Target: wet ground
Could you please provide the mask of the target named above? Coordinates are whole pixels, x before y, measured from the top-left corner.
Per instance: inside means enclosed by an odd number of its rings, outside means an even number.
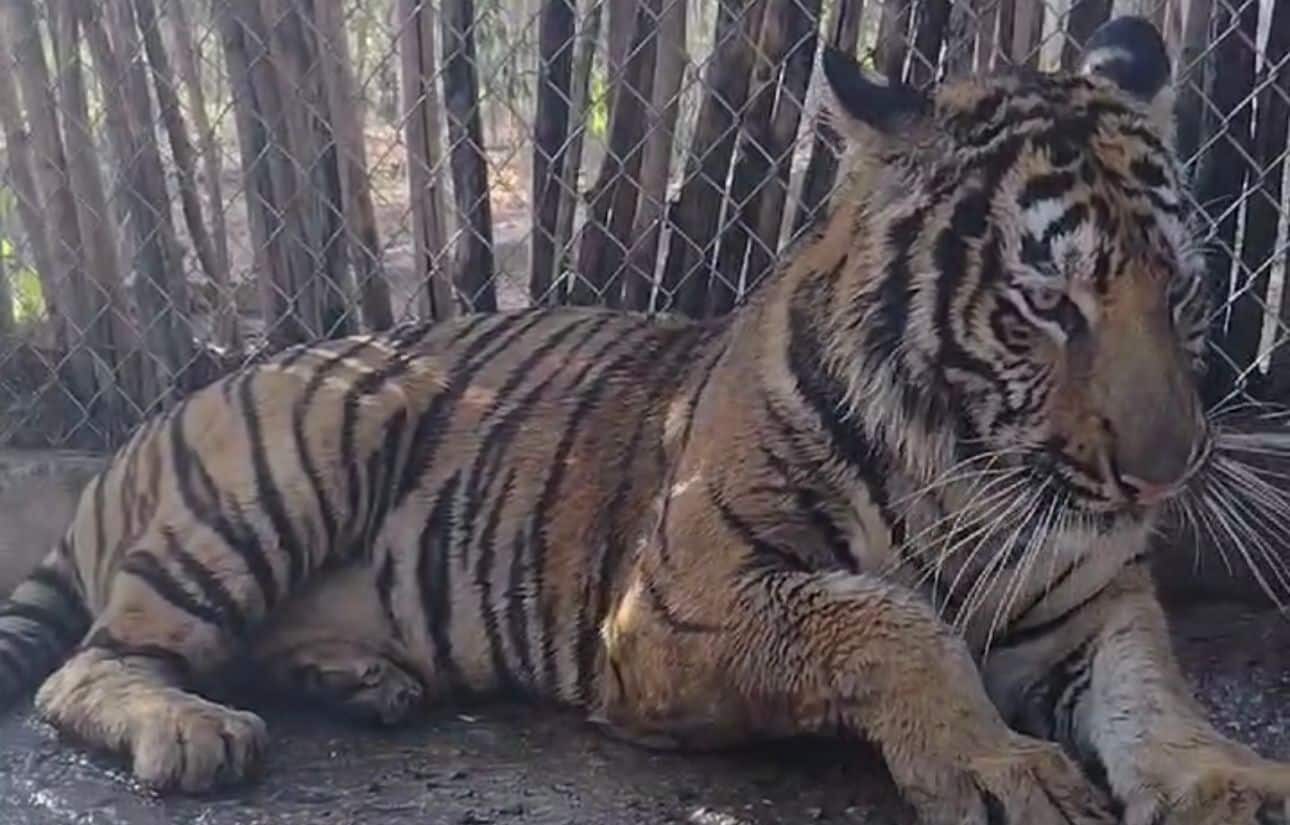
[[[571,715],[509,707],[489,707],[465,713],[441,712],[416,727],[392,733],[358,729],[308,714],[265,709],[275,741],[262,781],[244,790],[211,799],[155,799],[131,786],[114,760],[90,757],[58,742],[23,709],[0,719],[0,825],[191,823],[195,825],[378,823],[385,825],[666,825],[804,825],[821,822],[848,825],[907,825],[910,820],[871,752],[858,746],[833,743],[792,743],[721,755],[659,755],[608,740]],[[1193,608],[1177,622],[1180,651],[1200,693],[1223,728],[1269,755],[1290,758],[1290,623],[1272,613],[1227,606]]]

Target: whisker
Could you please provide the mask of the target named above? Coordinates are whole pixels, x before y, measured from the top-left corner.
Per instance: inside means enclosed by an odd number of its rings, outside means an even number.
[[[951,624],[962,633],[978,607],[978,602],[986,596],[998,577],[1006,567],[1009,550],[1032,522],[1036,509],[1043,501],[1039,489],[1031,489],[1022,499],[1020,510],[1023,514],[1017,521],[1016,527],[1004,542],[992,548],[986,539],[1004,522],[996,521],[990,532],[979,541],[967,560],[960,568],[949,590],[951,594],[957,591],[959,583],[972,567],[972,563],[981,552],[989,548],[995,551],[983,570],[976,576]]]
[[[1053,529],[1054,519],[1058,516],[1057,499],[1053,498],[1037,529],[1033,531],[1025,549],[1021,560],[1014,568],[1014,573],[992,617],[987,633],[984,650],[987,654],[992,646],[996,631],[1000,626],[1000,620],[1007,621],[1011,619],[1013,610],[1022,592],[1024,584],[1028,581],[1034,566],[1045,547],[1056,533]],[[1046,490],[1050,482],[1046,481],[1040,493]],[[1053,552],[1049,557],[1055,559],[1057,553]]]

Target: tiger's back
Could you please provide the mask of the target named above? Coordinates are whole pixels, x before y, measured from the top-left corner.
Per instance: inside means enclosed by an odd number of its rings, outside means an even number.
[[[564,701],[585,701],[595,679],[598,616],[609,604],[617,570],[629,554],[669,466],[661,435],[667,417],[714,332],[705,326],[572,308],[483,316],[297,348],[209,387],[142,427],[87,489],[65,540],[45,564],[80,594],[96,628],[122,622],[115,605],[130,604],[138,615],[126,644],[92,627],[87,644],[167,650],[179,634],[205,651],[180,666],[252,658],[280,681],[318,676],[274,665],[308,660],[308,646],[346,641],[399,662],[433,693],[487,693],[499,688]],[[21,648],[21,636],[0,635],[28,685],[57,663],[54,651],[38,661]],[[15,601],[48,604],[49,593],[30,585]],[[236,640],[246,653],[228,651],[226,639]]]

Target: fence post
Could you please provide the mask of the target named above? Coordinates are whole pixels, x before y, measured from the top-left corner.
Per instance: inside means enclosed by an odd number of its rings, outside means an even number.
[[[444,0],[442,26],[444,73],[443,79],[454,194],[459,228],[454,281],[468,310],[490,312],[497,309],[494,279],[494,258],[489,174],[482,126],[474,29],[477,21],[473,0]]]
[[[576,15],[575,0],[545,0],[540,13],[539,44],[539,71],[535,121],[533,125],[534,144],[533,149],[531,254],[530,259],[530,296],[535,303],[549,304],[556,295],[554,288],[557,267],[562,263],[556,247],[560,206],[563,197],[562,174],[568,147]]]
[[[579,252],[578,269],[580,276],[570,293],[573,303],[603,303],[612,307],[621,307],[623,294],[622,269],[633,244],[631,234],[640,197],[639,182],[646,140],[652,124],[657,125],[658,114],[647,111],[652,98],[658,45],[658,28],[661,0],[642,0],[637,7],[630,46],[613,94],[609,141],[597,182],[593,187],[588,219]]]
[[[1206,384],[1206,397],[1211,403],[1223,399],[1243,378],[1252,361],[1245,336],[1253,334],[1256,349],[1262,324],[1252,331],[1225,323],[1229,300],[1238,304],[1257,299],[1247,292],[1233,293],[1233,261],[1237,253],[1237,228],[1244,189],[1249,172],[1254,101],[1253,88],[1256,65],[1255,48],[1259,10],[1257,1],[1251,0],[1236,14],[1222,1],[1216,10],[1216,37],[1210,57],[1214,67],[1212,102],[1223,135],[1206,152],[1199,183],[1199,201],[1214,230],[1209,259],[1215,305],[1225,308],[1216,318],[1215,339],[1220,351],[1214,359]],[[1248,318],[1248,310],[1236,310]]]
[[[704,74],[705,96],[691,143],[685,179],[674,214],[670,243],[661,286],[664,306],[694,317],[705,316],[715,255],[714,240],[722,209],[725,189],[737,137],[739,117],[746,103],[755,53],[768,0],[719,0],[715,47]]]
[[[457,312],[450,267],[444,267],[446,248],[443,192],[440,184],[442,169],[442,110],[438,88],[437,52],[434,11],[426,0],[398,0],[403,29],[399,39],[409,188],[415,255],[415,274],[425,282],[421,294],[423,311],[429,319],[440,320],[451,317]]]
[[[807,168],[802,180],[798,209],[794,221],[792,235],[794,239],[811,228],[827,209],[829,195],[836,183],[839,165],[839,154],[843,151],[842,138],[828,124],[826,116],[818,116],[815,123],[813,144]],[[863,0],[837,0],[830,25],[828,40],[829,45],[849,53],[855,53],[858,44],[863,8]]]

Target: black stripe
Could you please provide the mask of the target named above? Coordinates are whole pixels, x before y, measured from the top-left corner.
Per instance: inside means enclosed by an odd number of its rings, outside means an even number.
[[[184,504],[199,522],[212,530],[240,557],[259,588],[266,611],[271,610],[277,600],[277,587],[274,574],[259,538],[241,519],[236,519],[222,511],[229,509],[238,510],[234,501],[230,507],[223,501],[196,451],[188,444],[183,432],[183,416],[177,414],[171,427],[172,460],[179,491]]]
[[[871,353],[877,363],[889,363],[896,372],[905,372],[904,362],[899,350],[908,326],[910,306],[914,293],[912,266],[912,253],[925,225],[931,206],[918,209],[892,223],[888,230],[884,251],[890,256],[874,299],[873,319],[869,321],[864,340],[867,353]],[[817,324],[818,318],[812,317],[811,321]]]
[[[721,633],[726,629],[721,626],[692,622],[679,618],[666,602],[665,596],[653,576],[645,575],[644,580],[644,589],[650,606],[668,628],[675,632],[688,635],[711,634]]]
[[[23,658],[20,654],[20,640],[17,636],[0,631],[0,665],[3,665],[3,673],[14,676],[14,681],[12,690],[15,694],[31,681],[34,674],[31,669],[33,664],[32,660]],[[4,698],[6,694],[0,694],[0,698]]]
[[[777,494],[792,498],[796,505],[796,515],[817,533],[839,567],[853,573],[859,572],[859,566],[851,551],[849,539],[826,512],[824,497],[795,478],[791,462],[777,454],[763,443],[759,445],[759,451],[769,467],[781,480],[782,484]],[[767,401],[766,407],[770,408],[771,404]]]
[[[433,461],[442,441],[444,426],[456,404],[468,389],[476,373],[537,325],[551,317],[549,310],[535,310],[531,312],[494,316],[497,321],[464,347],[449,372],[443,389],[431,401],[418,418],[412,435],[410,451],[401,476],[394,506],[396,510],[416,486]]]
[[[52,568],[42,565],[34,570],[27,579],[39,584],[57,596],[65,610],[79,622],[88,623],[91,618],[83,599],[66,580],[62,575]]]
[[[526,557],[533,545],[532,534],[537,530],[531,517],[526,528],[517,531],[512,543],[511,558],[506,595],[507,605],[506,614],[508,635],[519,662],[519,670],[526,678],[530,688],[536,688],[537,680],[529,638],[527,602],[532,597],[525,581],[532,581],[531,566]]]
[[[678,449],[682,452],[688,447],[700,402],[718,366],[724,358],[729,346],[729,341],[727,337],[714,352],[700,374],[699,379],[694,387],[688,400],[687,419]],[[714,340],[727,329],[723,326],[714,331],[712,338],[701,341],[696,345],[700,347],[709,345],[709,340]]]
[[[638,364],[647,350],[638,339],[637,333],[644,332],[644,338],[655,336],[658,330],[648,320],[640,319],[633,328],[625,331],[617,343],[621,353],[607,363],[598,358],[589,362],[571,383],[571,393],[579,401],[568,414],[567,423],[555,450],[549,472],[535,507],[535,527],[531,551],[531,575],[534,587],[533,599],[539,610],[540,634],[544,686],[553,694],[557,681],[553,627],[555,619],[553,606],[543,597],[546,583],[545,568],[548,551],[548,530],[559,500],[570,455],[580,435],[593,418],[592,414],[613,378],[633,372],[628,366]],[[582,383],[595,367],[601,367],[591,385],[583,389]]]
[[[1028,179],[1017,197],[1017,205],[1020,209],[1024,210],[1039,202],[1046,200],[1064,198],[1075,185],[1077,180],[1075,173],[1063,170],[1034,176]],[[987,216],[981,215],[982,221],[986,220]]]
[[[328,495],[321,475],[310,451],[305,417],[313,410],[316,397],[328,379],[351,358],[372,344],[368,339],[361,339],[354,342],[326,361],[316,366],[302,393],[293,406],[292,417],[292,435],[299,462],[314,494],[327,541],[324,557],[329,557],[336,547],[338,527],[338,519]]]
[[[1083,610],[1102,596],[1109,587],[1109,583],[1059,615],[1036,625],[1009,632],[995,647],[1002,649],[1021,646],[1037,639],[1059,628],[1073,618]]]
[[[451,628],[452,612],[452,586],[450,558],[454,525],[453,503],[461,482],[461,475],[458,471],[448,479],[438,493],[418,541],[418,580],[426,625],[434,651],[434,660],[438,676],[442,676],[452,691],[460,692],[465,686],[465,680],[454,657]]]
[[[199,588],[206,603],[211,606],[220,619],[219,626],[225,628],[240,641],[246,641],[248,625],[247,620],[241,608],[231,593],[215,573],[186,550],[182,546],[173,532],[167,528],[163,532],[166,542],[168,556],[174,560],[183,574]]]
[[[394,553],[387,547],[376,580],[376,585],[379,602],[397,640],[402,644],[405,640],[401,622],[397,619],[393,606],[393,591],[396,584],[396,577]]]
[[[128,573],[138,578],[148,585],[156,594],[176,608],[222,631],[229,631],[225,618],[218,610],[194,597],[172,573],[150,552],[136,549],[126,559],[120,568],[120,572]]]
[[[82,650],[99,650],[107,653],[116,658],[140,658],[154,660],[171,671],[171,675],[182,684],[191,683],[193,674],[192,666],[185,657],[174,651],[155,645],[132,645],[119,640],[105,628],[99,628],[82,646]]]
[[[36,625],[36,633],[52,633],[63,648],[69,648],[76,644],[83,632],[84,627],[69,622],[69,617],[41,605],[15,601],[9,601],[0,606],[0,620],[8,618],[21,619]]]
[[[311,343],[302,343],[293,346],[279,354],[273,361],[281,368],[288,368],[293,366],[305,356],[316,351]]]
[[[491,481],[525,419],[531,417],[537,400],[571,362],[573,352],[566,354],[552,372],[512,404],[512,398],[526,379],[532,376],[534,370],[572,335],[583,327],[590,327],[575,349],[584,345],[602,330],[612,316],[605,314],[595,320],[588,318],[577,318],[552,332],[512,368],[497,391],[477,426],[479,447],[463,488],[464,500],[461,535],[460,562],[463,568],[469,565],[469,551],[475,539],[475,524]],[[485,476],[485,469],[491,465],[493,472]]]
[[[239,389],[241,409],[248,435],[248,444],[256,491],[257,501],[268,515],[280,547],[287,554],[288,570],[284,589],[288,591],[301,581],[312,569],[312,559],[308,558],[309,549],[303,545],[289,513],[283,492],[275,481],[272,467],[268,457],[270,448],[264,438],[254,387],[255,374],[250,374]]]
[[[711,504],[717,511],[725,527],[744,543],[747,548],[752,550],[756,558],[752,566],[803,572],[811,569],[808,564],[789,549],[781,547],[758,536],[755,530],[740,516],[733,511],[720,497],[714,488],[708,483],[707,488]]]
[[[95,578],[101,582],[104,577],[103,565],[111,561],[107,549],[109,545],[107,538],[105,519],[105,490],[107,474],[106,467],[93,481],[94,488],[91,495],[92,511],[92,519],[94,531],[94,546],[100,554],[95,564]]]
[[[891,510],[886,489],[886,480],[891,462],[885,453],[867,439],[857,423],[851,420],[845,411],[850,408],[845,384],[826,370],[824,353],[815,315],[809,308],[812,302],[808,294],[803,292],[794,296],[789,319],[788,365],[799,394],[814,413],[825,434],[827,446],[832,456],[864,484],[888,531],[893,530],[899,518]]]
[[[479,607],[489,646],[489,652],[495,673],[504,690],[513,691],[517,688],[517,682],[507,662],[503,648],[497,612],[493,603],[492,570],[495,557],[495,541],[502,514],[513,493],[517,470],[513,467],[508,470],[499,492],[495,497],[479,540],[480,550],[474,573],[474,583],[479,595]]]
[[[380,494],[380,485],[369,467],[365,486],[362,481],[360,470],[362,465],[356,453],[356,432],[363,399],[380,391],[390,382],[400,377],[410,369],[415,357],[405,352],[397,355],[381,367],[359,377],[346,393],[342,401],[342,419],[340,439],[340,466],[347,470],[348,517],[365,525],[365,538],[370,541],[374,524],[373,515],[378,505],[375,500]],[[397,449],[397,439],[393,444],[386,438],[381,449],[374,454],[393,458]],[[407,412],[393,414],[392,419],[403,415],[396,423],[396,439],[401,438]],[[362,506],[365,492],[366,506]]]
[[[641,466],[640,450],[651,423],[651,414],[668,395],[673,393],[685,374],[681,361],[692,360],[694,345],[705,336],[705,330],[693,328],[677,334],[650,355],[652,366],[641,380],[650,389],[639,403],[638,419],[632,435],[622,454],[615,459],[615,466],[619,468],[619,480],[603,512],[603,529],[597,531],[591,546],[600,550],[595,579],[589,579],[586,595],[579,603],[575,621],[577,633],[575,658],[579,699],[585,702],[590,700],[599,625],[608,613],[612,584],[627,552],[628,528],[622,523],[622,514],[633,486],[634,474],[631,469]],[[594,612],[588,613],[594,603]]]
[[[1076,203],[1067,208],[1061,216],[1045,228],[1043,238],[1044,243],[1049,243],[1058,236],[1069,234],[1089,218],[1089,210],[1087,205],[1082,203]]]
[[[399,471],[398,456],[402,451],[403,440],[408,421],[407,410],[400,409],[387,419],[383,426],[384,432],[381,449],[370,456],[368,474],[372,487],[372,492],[369,496],[373,503],[369,511],[363,546],[369,552],[373,542],[383,526],[390,511],[394,493],[394,478]]]

